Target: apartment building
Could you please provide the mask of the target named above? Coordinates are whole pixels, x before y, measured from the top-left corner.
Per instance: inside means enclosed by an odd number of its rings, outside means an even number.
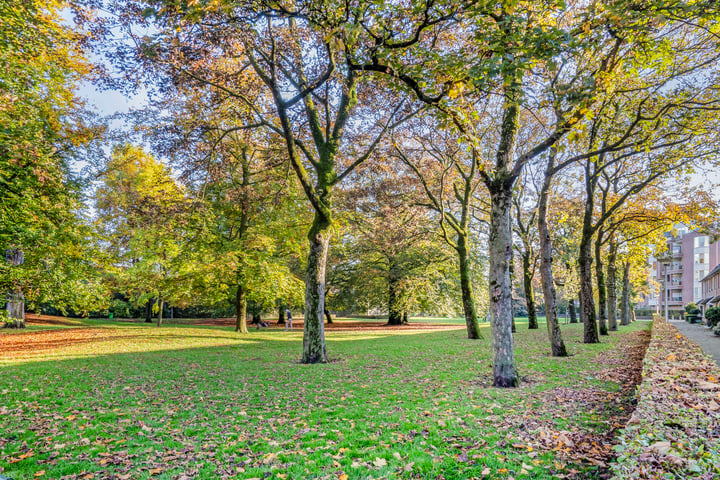
[[[702,299],[697,302],[704,316],[705,311],[709,308],[720,306],[720,240],[711,244],[709,248],[709,258],[712,268],[708,274],[701,279],[701,283]]]
[[[666,302],[669,315],[677,318],[683,316],[685,304],[697,303],[704,299],[703,286],[702,280],[709,275],[711,268],[711,251],[710,236],[692,231],[683,226],[678,226],[676,236],[668,235],[666,252],[659,258],[652,257],[650,261],[652,268],[650,285],[654,287],[643,303],[645,307],[655,309],[659,312],[664,312]],[[716,255],[720,252],[712,252]]]

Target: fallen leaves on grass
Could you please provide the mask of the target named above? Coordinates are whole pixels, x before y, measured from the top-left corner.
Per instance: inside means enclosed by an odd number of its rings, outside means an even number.
[[[648,349],[643,371],[643,381],[639,389],[638,406],[619,439],[617,464],[612,465],[617,479],[631,478],[640,479],[673,478],[716,479],[719,471],[720,445],[720,408],[718,404],[720,385],[714,381],[720,377],[720,368],[705,356],[699,347],[677,332],[675,327],[657,318],[653,326],[651,343]]]

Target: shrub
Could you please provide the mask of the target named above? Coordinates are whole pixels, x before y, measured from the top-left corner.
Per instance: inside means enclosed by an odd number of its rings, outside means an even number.
[[[684,307],[687,314],[695,315],[701,313],[701,312],[696,303],[689,303]]]
[[[705,317],[709,324],[714,327],[720,323],[720,307],[712,307],[705,312]]]

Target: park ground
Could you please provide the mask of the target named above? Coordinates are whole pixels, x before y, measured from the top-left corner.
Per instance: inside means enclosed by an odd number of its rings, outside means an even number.
[[[272,327],[241,336],[220,322],[188,322],[163,326],[101,320],[42,319],[31,322],[29,332],[0,332],[0,475],[17,480],[43,478],[83,479],[362,478],[515,478],[606,478],[616,435],[631,415],[645,347],[649,338],[648,323],[638,322],[594,345],[582,344],[582,325],[562,326],[571,357],[549,357],[546,327],[531,331],[521,322],[516,337],[517,365],[524,381],[518,389],[498,389],[491,387],[490,327],[483,325],[484,340],[469,341],[459,321],[427,319],[389,330],[379,322],[337,321],[327,332],[330,365],[299,365],[303,331],[286,332]]]

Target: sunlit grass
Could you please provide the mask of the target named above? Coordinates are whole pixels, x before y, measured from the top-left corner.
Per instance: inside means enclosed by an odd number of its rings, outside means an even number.
[[[327,332],[330,365],[301,365],[302,331],[261,330],[242,336],[227,328],[87,322],[99,337],[89,342],[7,356],[3,352],[0,373],[1,406],[0,461],[5,476],[16,478],[53,478],[92,475],[96,478],[171,479],[183,474],[201,479],[232,478],[408,478],[553,478],[565,471],[555,463],[556,452],[529,451],[513,447],[522,419],[541,419],[557,429],[606,428],[602,411],[565,405],[559,411],[548,404],[547,393],[559,388],[594,388],[612,394],[619,384],[596,376],[597,354],[613,352],[622,335],[615,334],[598,346],[581,344],[581,324],[563,329],[573,357],[560,359],[548,356],[547,331],[521,329],[516,337],[518,367],[525,381],[519,389],[503,390],[490,387],[491,360],[489,334],[481,341],[468,341],[463,329],[444,331],[357,331]]]

